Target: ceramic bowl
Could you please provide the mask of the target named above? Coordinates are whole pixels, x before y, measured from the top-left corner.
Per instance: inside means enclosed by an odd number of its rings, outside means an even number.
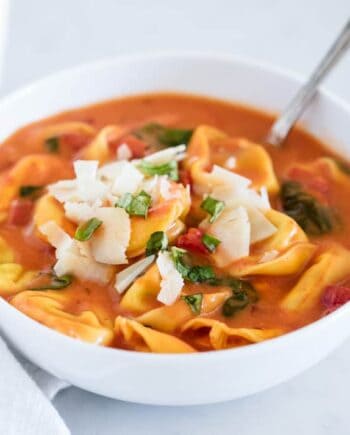
[[[318,362],[345,340],[350,334],[350,303],[319,321],[283,336],[258,344],[228,350],[191,354],[148,354],[101,347],[84,343],[60,334],[32,320],[0,298],[0,327],[5,338],[30,360],[45,370],[79,387],[109,397],[135,402],[162,405],[186,405],[212,403],[241,397],[264,390],[289,379]],[[120,96],[157,91],[174,91],[195,93],[243,103],[269,111],[280,112],[302,82],[292,74],[249,61],[222,56],[191,54],[161,54],[118,58],[84,66],[60,73],[33,84],[0,101],[0,141],[20,126],[60,111]],[[309,108],[301,121],[308,131],[329,143],[337,151],[350,157],[350,110],[346,103],[322,90]]]

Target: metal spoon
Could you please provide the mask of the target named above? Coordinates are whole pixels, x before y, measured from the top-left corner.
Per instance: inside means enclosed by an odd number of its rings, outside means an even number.
[[[291,129],[308,105],[316,93],[318,85],[347,50],[350,45],[350,20],[349,20],[335,41],[308,80],[297,93],[286,108],[273,124],[265,140],[266,142],[275,146],[281,146],[288,135]]]

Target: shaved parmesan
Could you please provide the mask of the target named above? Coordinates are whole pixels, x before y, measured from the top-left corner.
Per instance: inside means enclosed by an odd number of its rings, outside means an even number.
[[[59,258],[63,255],[61,254],[73,248],[73,241],[71,237],[53,221],[49,221],[39,227],[39,231],[46,236],[50,244],[56,248],[56,257]]]
[[[144,177],[142,173],[135,168],[136,167],[127,161],[120,162],[120,168],[118,173],[116,174],[112,188],[112,192],[113,194],[122,196],[126,193],[134,194],[138,189]]]
[[[48,186],[48,192],[56,199],[61,203],[67,201],[73,201],[78,199],[77,190],[77,185],[76,180],[62,180]]]
[[[95,260],[102,263],[111,264],[123,264],[127,263],[126,252],[129,243],[131,231],[130,219],[129,216],[124,209],[117,207],[103,207],[96,209],[94,216],[102,221],[101,227],[95,232],[90,240],[91,252]]]
[[[225,208],[214,223],[206,227],[207,232],[221,241],[220,244],[213,255],[219,267],[224,267],[236,260],[249,255],[251,227],[249,221],[248,214],[245,208],[241,206],[233,209]]]
[[[76,160],[73,164],[75,173],[79,185],[79,183],[92,181],[96,179],[98,166],[99,162],[95,160]]]
[[[113,268],[110,266],[99,264],[87,257],[82,256],[78,254],[72,252],[66,251],[58,260],[54,267],[54,270],[57,276],[61,276],[67,274],[71,274],[79,279],[95,281],[100,282],[105,284],[110,280]]]
[[[247,210],[251,227],[251,231],[250,242],[255,243],[265,239],[273,235],[278,229],[265,217],[263,213],[256,208],[249,207]]]
[[[134,263],[120,272],[116,274],[115,288],[120,294],[124,292],[135,280],[139,276],[150,266],[155,259],[155,255],[151,255],[144,258]]]
[[[213,185],[221,184],[228,185],[235,191],[242,189],[247,189],[251,184],[251,180],[221,167],[217,165],[214,165],[211,173],[213,181]]]
[[[130,160],[132,157],[132,152],[127,144],[123,143],[117,148],[116,155],[117,160]]]
[[[265,210],[271,209],[271,207],[268,194],[267,188],[264,186],[263,185],[260,189],[260,195],[261,201],[263,206],[262,209],[267,209]]]
[[[86,203],[68,202],[67,201],[64,205],[64,209],[65,211],[66,217],[76,223],[79,223],[84,222],[94,217],[94,208]]]
[[[171,257],[169,252],[159,252],[157,260],[157,266],[162,279],[161,282],[161,289],[156,299],[166,305],[172,305],[177,299],[181,293],[184,283],[184,281],[181,275],[177,270]]]
[[[183,160],[184,159],[186,155],[185,150],[186,152],[186,145],[179,145],[174,147],[168,148],[165,149],[149,155],[145,157],[144,158],[143,160],[151,163],[158,164],[162,164],[167,163],[174,160],[179,161]]]
[[[110,280],[113,269],[112,267],[97,263],[91,256],[88,243],[80,243],[73,239],[54,222],[50,221],[39,227],[39,230],[47,237],[50,244],[56,248],[56,255],[57,261],[53,269],[58,277],[67,274],[71,274],[78,278],[85,280],[89,280],[106,283]]]
[[[105,165],[99,169],[98,174],[100,178],[111,182],[112,186],[110,192],[115,195],[120,196],[126,193],[135,193],[138,189],[144,177],[142,173],[136,169],[134,165],[129,162],[124,160],[111,163]]]
[[[107,192],[107,186],[97,179],[98,161],[78,160],[74,162],[74,169],[76,174],[76,178],[78,193],[78,197],[80,201],[95,201],[104,197]]]
[[[155,175],[155,176],[145,179],[142,184],[141,188],[152,197],[152,203],[155,204],[159,199],[160,195],[159,180],[160,176],[159,175]]]

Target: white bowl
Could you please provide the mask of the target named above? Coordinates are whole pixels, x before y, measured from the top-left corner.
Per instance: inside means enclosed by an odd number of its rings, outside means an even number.
[[[186,405],[210,403],[241,397],[260,391],[287,380],[313,365],[327,355],[350,335],[350,303],[332,314],[308,326],[286,335],[269,341],[236,349],[184,355],[165,355],[140,353],[100,347],[84,343],[62,335],[30,319],[0,298],[0,325],[3,333],[10,342],[29,359],[47,371],[81,388],[110,397],[135,402],[162,405]],[[0,101],[0,139],[3,139],[18,127],[56,112],[109,98],[138,93],[167,90],[196,93],[237,101],[272,111],[281,110],[300,84],[300,80],[289,74],[254,63],[221,56],[190,54],[171,54],[120,58],[85,66],[55,75],[32,85]],[[350,111],[345,103],[325,92],[321,92],[305,115],[303,122],[310,132],[330,143],[335,150],[350,157]]]

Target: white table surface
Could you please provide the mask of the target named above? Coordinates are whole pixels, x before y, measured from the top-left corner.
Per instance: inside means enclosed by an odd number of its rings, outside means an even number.
[[[151,52],[157,50],[196,50],[232,53],[259,59],[306,74],[311,70],[350,13],[350,0],[244,0],[147,0],[62,0],[58,1],[36,0],[11,0],[11,8],[8,40],[1,94],[7,93],[30,81],[69,66],[107,56],[136,52]],[[285,384],[251,397],[221,404],[183,408],[141,406],[107,399],[73,388],[61,393],[53,402],[75,435],[134,434],[183,434],[294,435],[348,435],[350,431],[349,412],[350,368],[350,341],[314,368]],[[350,101],[350,53],[326,82],[328,88]]]

